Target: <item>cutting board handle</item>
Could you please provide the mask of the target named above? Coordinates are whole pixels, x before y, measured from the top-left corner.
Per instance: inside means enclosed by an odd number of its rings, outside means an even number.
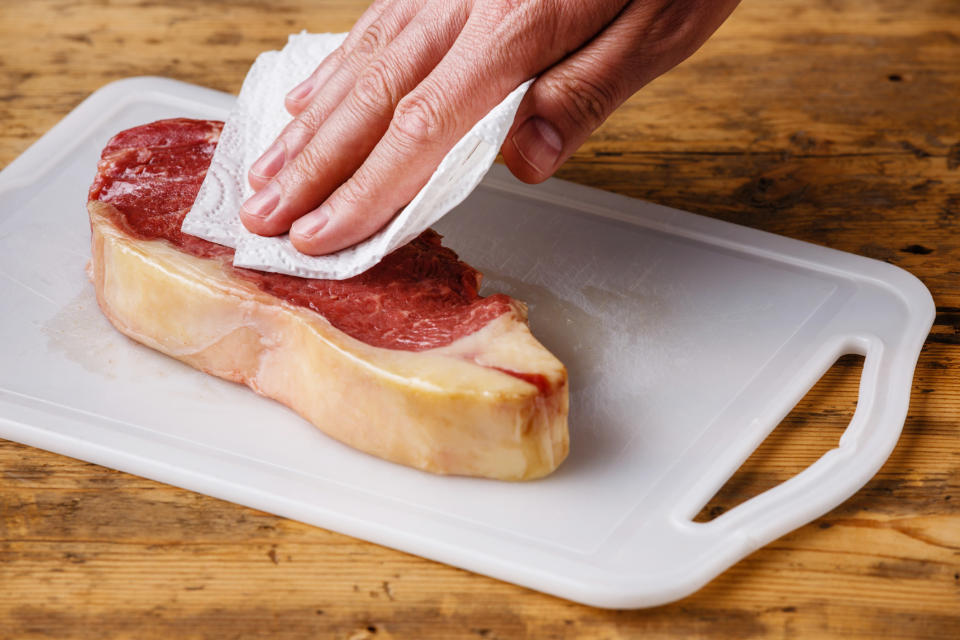
[[[879,321],[869,330],[857,330],[840,318],[829,338],[796,369],[789,398],[772,399],[767,412],[755,422],[770,422],[770,431],[841,356],[855,353],[864,356],[856,410],[838,444],[797,475],[737,506],[708,522],[694,522],[692,518],[715,491],[736,469],[722,475],[717,469],[703,469],[701,481],[678,498],[675,510],[658,534],[671,542],[658,558],[658,565],[664,568],[654,597],[630,600],[632,607],[639,602],[645,606],[670,601],[692,592],[751,552],[825,514],[851,496],[878,471],[895,447],[906,417],[919,345],[887,329],[879,314]],[[917,313],[920,322],[932,321],[933,304]]]
[[[827,342],[815,359],[830,364],[842,355],[863,354],[864,360],[856,410],[837,447],[828,451],[814,463],[792,478],[750,499],[707,523],[675,522],[684,532],[695,533],[701,544],[717,548],[758,548],[820,516],[841,503],[863,486],[881,467],[896,445],[907,413],[914,362],[905,363],[897,355],[902,351],[878,335],[864,333],[837,337]],[[821,375],[817,375],[809,381],[811,387]],[[829,364],[818,367],[825,371]]]

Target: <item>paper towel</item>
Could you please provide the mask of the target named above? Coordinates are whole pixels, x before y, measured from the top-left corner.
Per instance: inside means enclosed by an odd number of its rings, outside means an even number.
[[[259,55],[245,79],[236,103],[225,124],[208,172],[193,206],[183,222],[182,231],[235,249],[234,265],[238,266],[311,278],[342,279],[362,273],[379,262],[385,255],[412,240],[468,196],[491,167],[512,123],[521,100],[532,80],[522,84],[471,129],[444,158],[427,183],[404,209],[383,229],[359,244],[331,255],[313,257],[302,254],[295,249],[287,236],[264,237],[248,232],[239,219],[240,206],[253,192],[247,181],[247,172],[252,163],[264,152],[291,119],[284,106],[285,95],[309,75],[321,61],[342,42],[346,34],[300,34],[290,35],[288,43],[281,51],[270,51]]]

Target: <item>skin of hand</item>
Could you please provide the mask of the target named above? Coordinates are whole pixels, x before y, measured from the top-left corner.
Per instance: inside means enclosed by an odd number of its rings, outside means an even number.
[[[294,117],[270,148],[252,165],[248,178],[256,193],[242,206],[241,221],[250,231],[264,236],[289,232],[293,245],[304,254],[323,255],[357,244],[383,227],[423,186],[447,152],[484,115],[527,78],[537,77],[523,100],[501,151],[508,167],[520,179],[533,184],[548,178],[620,104],[636,91],[692,54],[721,25],[740,0],[376,0],[355,25],[344,42],[286,97],[286,107]]]

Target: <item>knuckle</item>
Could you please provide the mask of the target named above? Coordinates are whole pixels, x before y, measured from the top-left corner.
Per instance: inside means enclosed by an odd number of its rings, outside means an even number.
[[[354,53],[366,56],[371,56],[382,48],[386,43],[386,34],[382,26],[376,21],[369,25],[359,37],[354,47]]]
[[[443,140],[450,136],[452,128],[451,118],[446,115],[441,106],[442,102],[434,98],[428,93],[420,89],[409,94],[399,101],[395,110],[391,125],[394,135],[403,143],[416,146],[436,140]]]
[[[506,59],[516,60],[518,56],[532,60],[544,51],[555,51],[557,40],[567,38],[572,25],[563,24],[568,20],[567,16],[578,13],[562,6],[557,0],[485,0],[477,4],[470,17],[480,27],[483,34],[481,43],[489,46],[495,51],[510,57]],[[530,25],[536,25],[537,46],[531,47],[529,43]]]
[[[598,126],[617,105],[619,91],[613,82],[606,82],[593,80],[581,74],[575,75],[566,74],[554,79],[548,83],[548,90],[563,107],[566,116],[574,123]]]
[[[323,120],[323,116],[320,107],[316,104],[311,104],[287,125],[282,132],[281,137],[288,142],[288,147],[295,148],[301,146],[314,135],[319,128]]]
[[[368,65],[358,77],[353,89],[354,98],[360,107],[369,112],[379,112],[397,103],[397,96],[396,81],[393,73],[382,60],[375,60]]]
[[[365,178],[362,172],[358,172],[349,180],[342,185],[337,191],[338,209],[347,212],[353,212],[363,210],[363,205],[370,202],[370,195],[369,180]]]
[[[361,171],[356,174],[336,191],[333,207],[334,211],[339,211],[341,216],[346,216],[351,230],[351,234],[359,239],[368,236],[377,230],[382,219],[378,214],[383,213],[377,209],[377,203],[380,199],[373,197],[377,192],[376,177],[375,173]]]
[[[346,55],[345,43],[342,43],[333,50],[324,61],[338,66],[344,62]]]
[[[526,0],[485,0],[479,5],[478,9],[483,19],[495,25],[503,23],[510,20],[514,15],[525,10],[528,5],[533,4]]]
[[[285,191],[302,189],[304,186],[313,184],[322,173],[324,167],[329,166],[327,159],[314,145],[308,145],[297,155],[295,159],[283,168],[277,177]]]

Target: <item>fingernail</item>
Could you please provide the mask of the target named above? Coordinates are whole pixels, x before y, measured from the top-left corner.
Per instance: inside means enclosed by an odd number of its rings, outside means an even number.
[[[329,211],[328,206],[324,205],[311,213],[306,215],[294,222],[291,228],[291,232],[302,237],[307,238],[312,237],[325,227],[329,220]]]
[[[553,171],[562,151],[563,143],[562,137],[555,127],[542,118],[535,115],[522,124],[512,137],[512,141],[516,149],[523,159],[541,174],[548,174]]]
[[[273,181],[256,193],[243,204],[242,209],[250,216],[257,218],[265,219],[272,213],[279,203],[281,194],[278,186]]]
[[[287,98],[294,101],[302,101],[308,96],[314,87],[315,79],[314,75],[312,75],[295,87],[287,94]]]
[[[275,176],[283,166],[285,161],[285,146],[282,141],[276,140],[251,167],[250,172],[262,178],[270,179]]]

